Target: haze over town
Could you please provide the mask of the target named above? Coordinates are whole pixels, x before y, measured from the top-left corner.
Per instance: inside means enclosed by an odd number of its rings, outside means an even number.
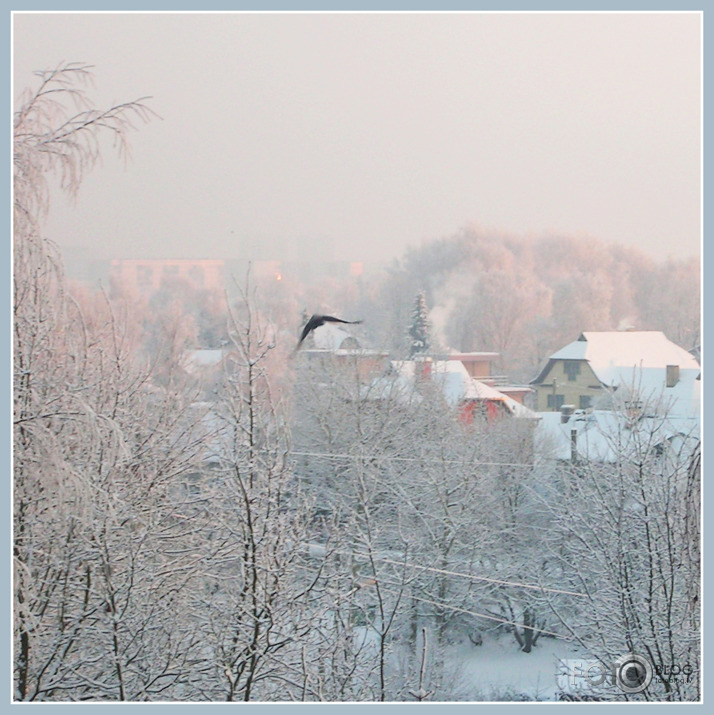
[[[93,64],[97,86],[90,94],[98,107],[151,95],[148,105],[161,117],[133,136],[130,163],[108,162],[71,204],[56,197],[46,232],[63,247],[79,247],[99,258],[233,258],[253,252],[252,258],[276,258],[256,247],[267,245],[285,258],[319,242],[322,254],[337,260],[389,262],[406,248],[452,235],[468,225],[529,237],[555,233],[640,248],[654,258],[698,256],[700,246],[701,61],[700,19],[696,13],[474,13],[122,14],[16,14],[14,18],[14,95],[33,83],[32,73],[67,60]]]

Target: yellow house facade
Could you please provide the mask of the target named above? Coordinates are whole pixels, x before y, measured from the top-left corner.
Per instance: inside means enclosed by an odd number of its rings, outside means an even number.
[[[586,360],[567,360],[558,359],[550,360],[545,370],[539,377],[539,382],[534,382],[533,387],[536,392],[536,412],[559,411],[563,405],[571,405],[576,409],[586,409],[592,407],[595,398],[602,393],[603,387],[595,374]]]

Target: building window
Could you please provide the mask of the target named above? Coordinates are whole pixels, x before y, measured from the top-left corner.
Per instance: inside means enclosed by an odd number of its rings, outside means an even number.
[[[547,404],[548,408],[555,410],[560,410],[564,402],[564,395],[560,394],[552,395],[554,394],[547,394]]]
[[[592,397],[588,395],[581,395],[579,398],[579,409],[589,409],[592,405]]]
[[[136,268],[137,282],[139,286],[143,288],[150,287],[153,282],[153,271],[152,267],[148,266],[138,265]]]
[[[569,381],[575,381],[580,372],[580,361],[565,360],[563,370],[567,376]]]
[[[199,265],[193,265],[189,270],[189,278],[193,285],[198,288],[205,288],[205,275],[204,268]]]

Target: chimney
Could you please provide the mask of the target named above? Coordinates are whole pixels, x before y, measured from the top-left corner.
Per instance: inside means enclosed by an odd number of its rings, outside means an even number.
[[[678,383],[679,379],[679,365],[666,365],[666,387],[674,387]]]
[[[566,405],[562,405],[560,410],[561,414],[561,423],[563,424],[567,423],[574,412],[574,405]]]
[[[432,357],[421,356],[423,357],[415,357],[415,374],[420,381],[426,381],[431,378],[432,368]]]

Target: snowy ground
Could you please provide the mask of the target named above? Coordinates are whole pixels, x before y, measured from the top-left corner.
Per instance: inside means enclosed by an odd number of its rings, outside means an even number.
[[[581,678],[574,687],[567,677],[562,675],[565,666],[586,662],[574,644],[558,639],[541,637],[530,653],[521,652],[511,633],[483,634],[483,645],[475,646],[466,639],[448,648],[440,675],[434,679],[434,662],[429,656],[424,687],[433,694],[428,700],[440,702],[535,701],[556,701],[558,692],[584,692]],[[406,671],[405,664],[409,661],[414,662],[414,652],[409,647],[393,651],[391,658],[393,673]],[[360,628],[355,630],[356,639],[371,641],[376,651],[377,643],[375,634]],[[407,692],[418,691],[417,681],[408,682]]]
[[[578,658],[578,653],[574,645],[558,639],[540,639],[530,654],[519,651],[512,635],[505,635],[495,638],[484,636],[483,645],[475,647],[468,643],[455,646],[451,660],[458,675],[457,689],[463,688],[463,694],[479,700],[525,699],[532,700],[555,700],[557,691],[562,689],[556,677],[559,661]]]

